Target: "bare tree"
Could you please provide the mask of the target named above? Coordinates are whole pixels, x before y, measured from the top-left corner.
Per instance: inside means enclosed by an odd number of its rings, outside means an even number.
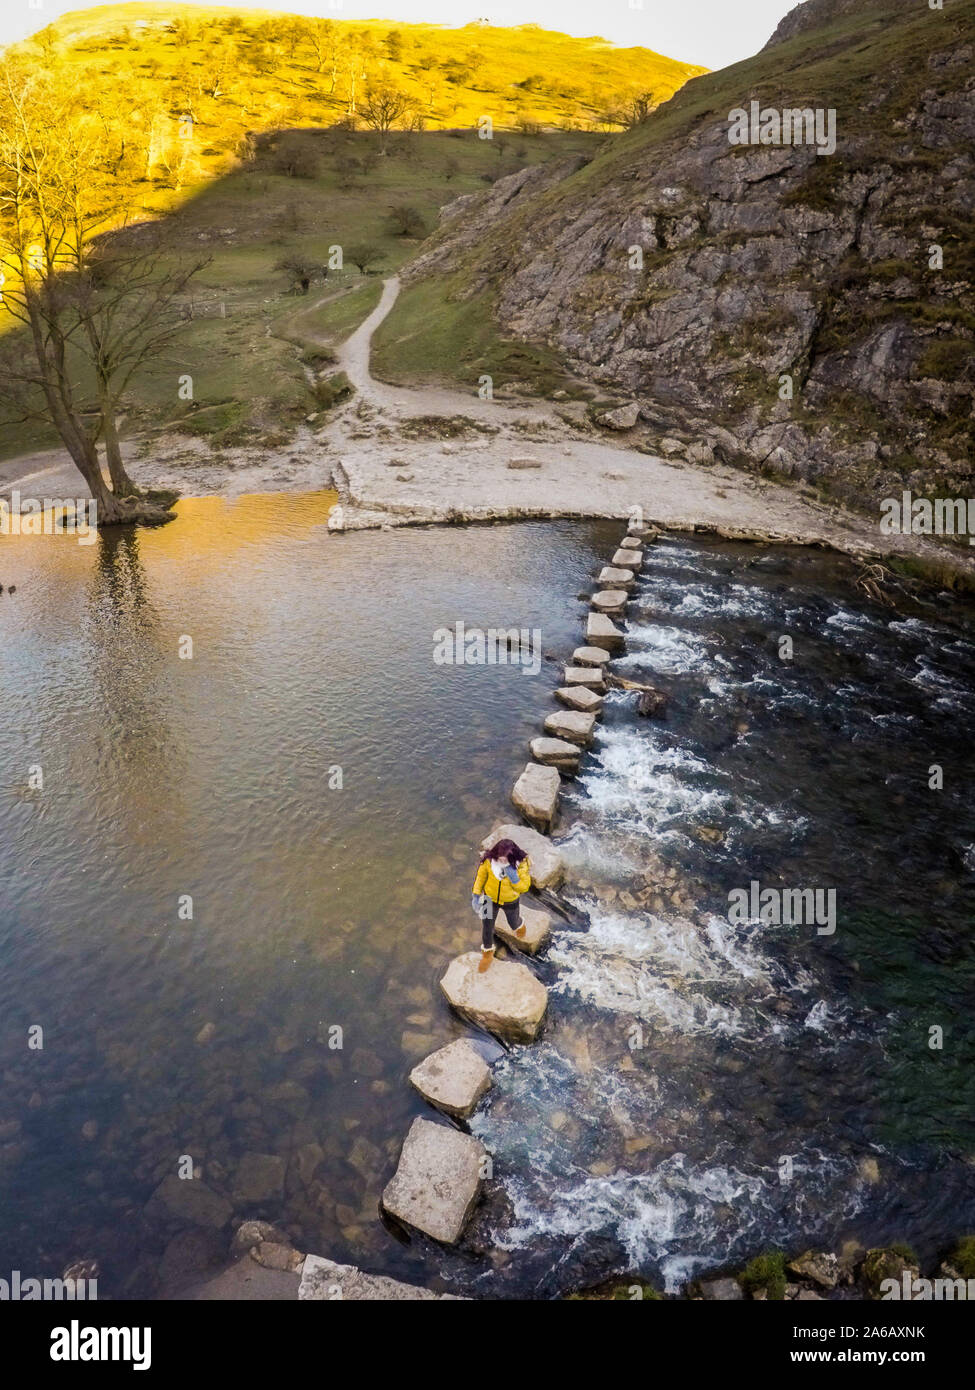
[[[102,524],[133,519],[119,500],[136,492],[122,464],[117,427],[118,404],[135,371],[168,341],[177,327],[174,300],[205,261],[180,267],[163,258],[162,249],[151,237],[144,244],[132,234],[120,235],[126,217],[99,136],[99,120],[78,114],[76,94],[65,82],[24,70],[11,59],[0,65],[0,269],[3,275],[3,309],[25,332],[8,335],[3,345],[4,373],[15,419],[41,418],[53,424],[96,501]],[[103,479],[97,445],[104,440],[112,490]],[[86,409],[85,390],[94,391],[95,410]]]
[[[384,77],[368,86],[367,92],[359,107],[359,113],[369,128],[377,132],[379,139],[379,151],[382,156],[386,154],[389,134],[395,125],[414,114],[414,103],[408,94],[387,78]]]

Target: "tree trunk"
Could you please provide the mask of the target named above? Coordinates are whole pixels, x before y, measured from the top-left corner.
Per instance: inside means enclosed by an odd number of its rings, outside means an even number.
[[[105,444],[106,456],[113,492],[116,497],[127,497],[136,495],[137,491],[124,466],[121,454],[114,409],[110,401],[103,401],[101,406],[102,418],[102,433]]]

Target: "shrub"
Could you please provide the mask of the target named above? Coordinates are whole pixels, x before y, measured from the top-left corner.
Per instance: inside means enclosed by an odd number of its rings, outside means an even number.
[[[772,1251],[754,1257],[737,1278],[747,1293],[765,1288],[769,1301],[782,1301],[785,1296],[786,1281],[784,1255],[780,1252]]]

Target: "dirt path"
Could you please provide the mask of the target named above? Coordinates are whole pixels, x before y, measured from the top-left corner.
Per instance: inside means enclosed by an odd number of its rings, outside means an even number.
[[[131,474],[140,484],[177,488],[189,495],[320,489],[335,484],[340,491],[344,529],[468,520],[562,517],[638,517],[673,529],[712,529],[724,535],[820,543],[864,557],[900,551],[943,560],[946,549],[921,537],[880,535],[878,521],[819,503],[802,493],[715,462],[707,466],[637,452],[622,439],[594,436],[561,418],[556,403],[506,398],[489,400],[451,388],[393,386],[373,379],[370,368],[372,337],[396,302],[401,282],[396,275],[385,279],[379,304],[338,350],[339,365],[356,389],[345,407],[300,429],[292,443],[270,454],[266,449],[230,449],[216,462],[205,443],[178,436],[154,440],[152,453],[140,452],[138,440],[127,441],[124,450]],[[81,497],[86,491],[62,450],[51,449],[0,463],[0,497],[16,485],[24,496]],[[975,578],[975,557],[954,551],[957,566]]]

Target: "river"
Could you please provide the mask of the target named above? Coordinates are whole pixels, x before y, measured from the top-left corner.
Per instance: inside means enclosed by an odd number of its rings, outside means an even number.
[[[628,696],[611,695],[595,747],[564,799],[560,833],[573,868],[564,925],[539,973],[554,992],[544,1040],[497,1057],[496,1088],[473,1124],[494,1156],[497,1179],[458,1251],[403,1240],[379,1218],[378,1201],[412,1117],[426,1112],[405,1078],[415,1061],[466,1030],[441,1001],[436,982],[450,956],[473,945],[472,847],[501,815],[567,655],[578,642],[591,576],[614,550],[619,524],[567,522],[329,534],[330,493],[183,500],[171,526],[130,536],[6,538],[0,553],[2,664],[0,836],[2,1066],[0,1246],[11,1269],[49,1277],[77,1258],[98,1258],[103,1296],[154,1296],[185,1275],[170,1239],[182,1224],[151,1195],[187,1155],[219,1203],[281,1224],[300,1248],[419,1282],[496,1297],[543,1297],[637,1266],[674,1289],[689,1274],[785,1241],[901,1238],[929,1251],[975,1221],[970,1103],[974,829],[971,807],[975,646],[960,603],[888,611],[856,596],[848,562],[819,553],[670,538],[650,552],[620,670],[662,684],[672,696],[666,721],[639,720]],[[836,933],[727,922],[728,891],[753,880],[837,890]],[[435,631],[456,624],[541,629],[542,668],[444,666],[433,661]],[[227,1236],[202,1226],[195,1259],[218,1261]],[[927,787],[932,763],[944,765],[944,788]],[[780,660],[778,638],[792,634],[794,658]],[[946,1032],[942,1051],[927,1047],[932,1025]]]

